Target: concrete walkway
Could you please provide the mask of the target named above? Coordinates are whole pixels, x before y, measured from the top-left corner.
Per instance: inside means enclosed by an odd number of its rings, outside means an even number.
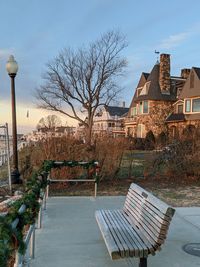
[[[99,197],[96,199],[88,197],[62,197],[58,198],[49,198],[47,202],[47,207],[43,219],[43,228],[36,231],[36,257],[31,263],[31,267],[117,267],[138,266],[138,259],[133,259],[129,260],[125,259],[113,261],[111,260],[94,217],[95,210],[100,209],[110,209],[121,208],[124,202],[125,197]],[[148,267],[193,267],[200,266],[200,257],[189,255],[182,250],[182,246],[188,243],[200,243],[200,208],[177,208],[175,217],[173,219],[166,243],[165,243],[161,252],[158,252],[156,256],[149,256],[148,261]]]

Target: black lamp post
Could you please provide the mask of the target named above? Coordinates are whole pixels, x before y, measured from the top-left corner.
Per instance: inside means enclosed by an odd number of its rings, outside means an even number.
[[[14,58],[15,57],[11,55],[6,65],[6,69],[11,79],[11,86],[12,112],[12,127],[13,147],[13,169],[11,173],[11,179],[13,184],[16,184],[21,183],[20,174],[18,168],[18,160],[17,141],[17,133],[16,114],[15,87],[15,77],[17,73],[18,69],[18,65]]]

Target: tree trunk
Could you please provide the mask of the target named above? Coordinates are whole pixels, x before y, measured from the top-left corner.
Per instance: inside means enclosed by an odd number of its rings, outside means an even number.
[[[89,149],[91,147],[92,141],[92,125],[89,124],[86,128],[86,139],[85,137],[86,144],[88,147]]]

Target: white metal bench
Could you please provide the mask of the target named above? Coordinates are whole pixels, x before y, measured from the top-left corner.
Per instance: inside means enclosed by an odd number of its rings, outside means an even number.
[[[139,263],[139,267],[147,267],[147,258],[149,254],[155,255],[155,252],[161,250],[161,246],[165,241],[170,223],[175,211],[174,209],[170,207],[150,193],[146,191],[142,188],[135,184],[131,184],[122,210],[99,210],[95,212],[95,216],[103,237],[109,253],[112,259],[115,259],[129,257],[137,257],[140,259]]]

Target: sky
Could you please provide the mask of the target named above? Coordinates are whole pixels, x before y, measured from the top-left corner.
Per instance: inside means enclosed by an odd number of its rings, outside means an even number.
[[[102,34],[110,30],[120,30],[125,36],[129,46],[121,53],[128,59],[128,66],[125,77],[121,80],[125,92],[119,98],[119,102],[125,101],[127,107],[129,106],[142,71],[149,72],[156,62],[157,57],[154,51],[171,54],[171,75],[179,75],[182,68],[200,67],[200,18],[199,14],[200,6],[200,0],[193,0],[189,2],[185,0],[170,0],[166,1],[156,0],[76,0],[5,0],[0,0],[0,125],[6,122],[11,126],[11,112],[10,79],[5,69],[6,63],[10,54],[14,55],[19,67],[15,80],[16,84],[16,98],[18,133],[26,133],[32,131],[41,117],[47,116],[49,112],[37,108],[37,100],[34,96],[34,90],[42,84],[42,76],[45,72],[47,63],[58,55],[61,50],[66,47],[78,48],[98,39]],[[62,117],[63,124],[74,125],[77,124],[66,117]],[[29,109],[29,117],[26,116]]]

